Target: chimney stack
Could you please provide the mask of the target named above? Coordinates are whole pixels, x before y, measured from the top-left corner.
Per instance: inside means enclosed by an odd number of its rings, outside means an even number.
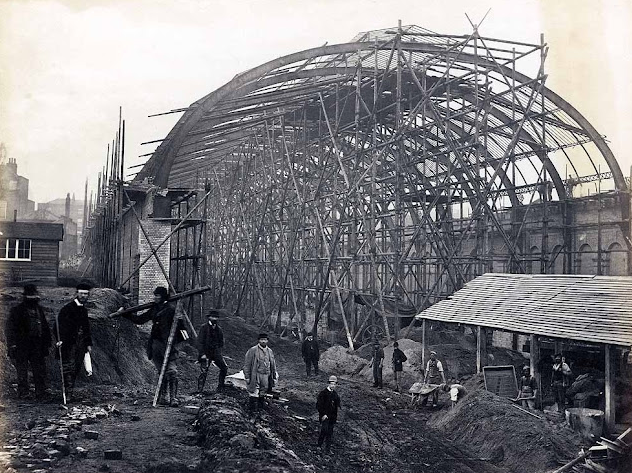
[[[70,206],[71,202],[70,193],[67,193],[65,204],[65,218],[68,219],[70,218]]]

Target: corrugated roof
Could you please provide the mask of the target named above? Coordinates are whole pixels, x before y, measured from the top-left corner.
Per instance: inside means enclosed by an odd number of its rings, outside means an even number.
[[[50,240],[59,241],[63,240],[63,224],[52,223],[48,222],[24,222],[2,221],[0,225],[1,238],[16,238],[40,240]]]
[[[632,346],[632,277],[620,276],[558,275],[531,275],[490,273],[477,277],[447,299],[439,302],[420,313],[416,317],[448,322],[476,325],[515,332],[599,343]]]

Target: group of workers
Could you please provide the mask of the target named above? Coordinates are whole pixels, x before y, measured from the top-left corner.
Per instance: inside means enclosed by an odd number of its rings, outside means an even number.
[[[18,398],[29,396],[28,367],[32,369],[36,400],[48,397],[46,385],[46,357],[55,339],[56,355],[60,361],[63,380],[63,389],[67,399],[73,400],[73,390],[76,378],[92,349],[92,340],[86,304],[91,288],[87,283],[77,284],[75,297],[59,311],[52,331],[46,319],[36,286],[29,284],[24,286],[23,301],[11,309],[5,329],[9,357],[16,367],[18,382]],[[268,334],[260,333],[256,344],[245,353],[243,372],[249,397],[248,409],[255,412],[265,407],[265,394],[270,394],[279,377],[274,354],[268,343]],[[154,291],[154,300],[151,308],[139,314],[129,313],[120,314],[136,324],[152,323],[146,354],[159,372],[162,368],[176,311],[168,300],[168,289],[158,286]],[[213,363],[219,368],[217,391],[224,389],[228,368],[223,356],[224,334],[218,323],[219,311],[212,309],[207,313],[207,323],[200,327],[197,340],[198,359],[203,370]],[[330,451],[333,431],[341,399],[336,391],[337,376],[330,376],[326,387],[318,395],[316,404],[320,419],[319,449],[324,443],[326,452]],[[424,371],[424,385],[438,385],[449,391],[453,407],[466,389],[454,378],[447,384],[444,367],[432,350]],[[176,360],[178,352],[173,348],[169,353],[163,382],[160,388],[158,402],[163,405],[177,406],[178,376]],[[558,407],[563,413],[565,402],[565,391],[570,379],[570,369],[561,355],[555,355],[552,370],[552,387]],[[527,365],[519,382],[518,400],[526,407],[535,408],[538,386]],[[311,368],[319,376],[319,345],[312,333],[308,333],[302,345],[302,356],[305,363],[307,376],[311,376]],[[370,365],[373,371],[374,387],[382,389],[383,385],[382,374],[385,354],[380,342],[376,340],[373,345]],[[407,357],[395,341],[391,363],[397,392],[401,389],[401,376]],[[175,344],[185,339],[185,326],[180,318],[175,333]],[[432,405],[437,407],[439,390],[432,390]]]
[[[17,372],[18,398],[29,397],[28,371],[30,366],[32,372],[36,399],[45,400],[49,395],[46,385],[46,360],[54,339],[56,348],[55,355],[60,360],[64,391],[68,398],[72,397],[76,377],[92,349],[92,340],[86,305],[91,287],[88,284],[82,283],[77,285],[74,299],[62,307],[56,318],[53,332],[46,319],[44,309],[40,304],[40,298],[36,285],[26,284],[23,289],[23,301],[12,308],[6,320],[5,333],[9,358],[13,361]]]

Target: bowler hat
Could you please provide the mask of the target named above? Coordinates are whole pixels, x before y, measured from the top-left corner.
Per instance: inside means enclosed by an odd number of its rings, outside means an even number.
[[[156,287],[153,293],[155,294],[153,295],[158,295],[162,297],[162,298],[166,300],[168,297],[168,289],[162,286],[157,286],[159,287]]]
[[[23,289],[23,295],[26,297],[36,297],[38,296],[38,292],[37,287],[33,284],[26,284]]]
[[[267,333],[261,333],[258,335],[258,339],[267,339],[269,338]]]

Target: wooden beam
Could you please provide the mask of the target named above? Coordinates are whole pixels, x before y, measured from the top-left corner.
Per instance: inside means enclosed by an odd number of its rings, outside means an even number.
[[[486,364],[487,358],[487,344],[486,329],[481,326],[477,326],[477,334],[476,332],[477,346],[476,359],[477,373],[481,373],[483,368]]]
[[[612,361],[612,351],[614,351],[612,346],[606,343],[605,348],[605,422],[606,428],[608,432],[613,432],[615,427],[615,384],[614,367]]]
[[[536,407],[541,406],[542,393],[541,374],[539,367],[540,357],[540,341],[538,336],[534,334],[530,334],[530,369],[533,376],[535,377],[537,385],[537,390],[538,392],[536,400]]]
[[[425,317],[422,321],[422,338],[421,345],[422,343],[421,353],[421,357],[422,369],[425,376],[426,360],[426,321]]]

